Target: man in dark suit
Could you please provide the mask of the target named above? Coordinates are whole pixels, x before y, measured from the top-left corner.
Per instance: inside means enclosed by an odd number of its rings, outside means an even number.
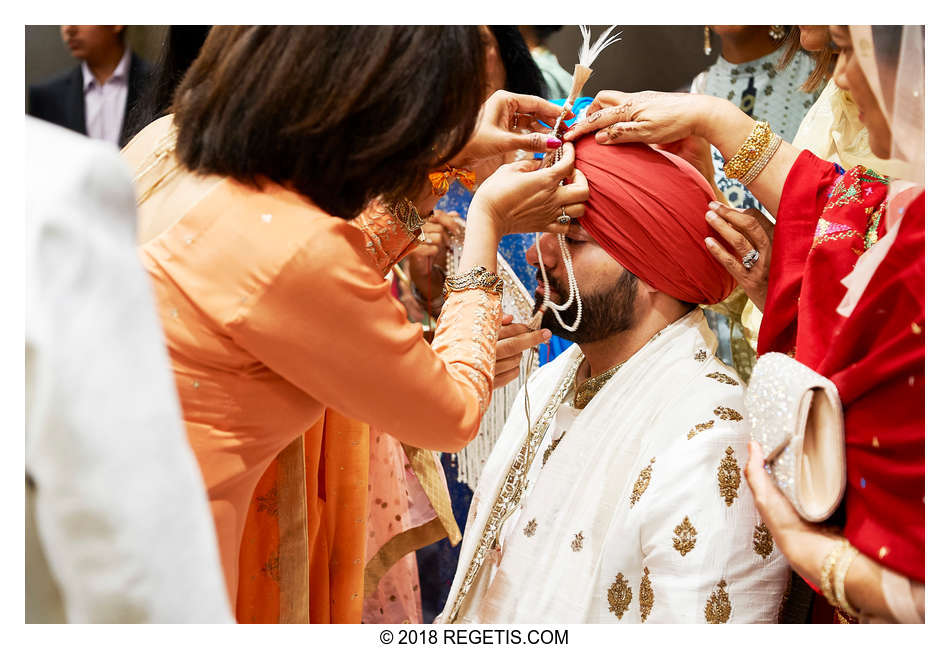
[[[134,133],[130,132],[129,113],[145,87],[151,69],[149,65],[132,52],[125,42],[125,26],[89,26],[63,25],[60,30],[65,44],[81,64],[67,73],[44,83],[29,86],[28,114],[86,135],[123,146]]]

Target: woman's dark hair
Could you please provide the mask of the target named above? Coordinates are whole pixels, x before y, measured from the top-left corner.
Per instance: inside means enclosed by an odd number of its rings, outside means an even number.
[[[353,219],[373,197],[391,200],[418,192],[430,170],[443,164],[459,152],[473,132],[480,108],[485,80],[484,48],[476,26],[216,26],[176,91],[173,106],[178,133],[176,152],[183,164],[194,172],[223,175],[254,185],[263,177],[294,189],[334,216]]]
[[[212,26],[204,25],[173,25],[168,28],[158,60],[149,78],[147,85],[132,108],[130,122],[132,127],[131,134],[136,133],[153,121],[166,114],[170,108],[174,91],[191,64],[196,58]]]
[[[511,92],[539,96],[545,96],[545,87],[542,75],[530,52],[517,26],[488,26],[497,43],[498,50],[506,75],[505,89]]]

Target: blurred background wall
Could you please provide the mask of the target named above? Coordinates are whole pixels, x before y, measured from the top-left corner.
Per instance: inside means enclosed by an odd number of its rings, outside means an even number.
[[[703,26],[620,26],[622,41],[611,46],[597,60],[594,73],[585,89],[590,96],[602,89],[633,91],[649,89],[662,90],[686,90],[693,76],[713,62],[717,53],[717,42],[713,39],[714,52],[708,57],[702,53]],[[76,65],[60,37],[58,25],[25,26],[26,60],[26,85],[45,80]],[[127,38],[137,53],[147,60],[155,61],[168,26],[157,25],[129,26]],[[548,44],[566,70],[572,73],[580,41],[580,33],[576,25],[568,25],[551,37]],[[607,25],[591,26],[592,35],[595,39]]]
[[[694,76],[713,63],[718,55],[718,40],[713,36],[713,52],[707,57],[703,52],[703,26],[618,26],[621,32],[621,41],[610,46],[595,61],[593,74],[585,86],[585,94],[591,96],[600,90],[607,89],[631,92],[644,90],[687,91]],[[548,46],[557,56],[562,67],[572,74],[581,40],[580,31],[576,25],[567,25],[548,39]],[[594,25],[590,27],[593,41],[608,25]]]

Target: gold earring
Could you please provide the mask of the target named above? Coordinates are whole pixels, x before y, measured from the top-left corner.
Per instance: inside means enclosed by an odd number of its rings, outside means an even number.
[[[707,57],[711,52],[710,29],[708,25],[704,27],[704,53]]]
[[[775,41],[779,41],[785,38],[787,32],[784,26],[780,25],[771,25],[768,32],[771,39]]]

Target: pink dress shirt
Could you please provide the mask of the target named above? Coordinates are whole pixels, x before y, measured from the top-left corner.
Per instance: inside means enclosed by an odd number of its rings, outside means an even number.
[[[131,51],[128,47],[111,76],[104,84],[100,84],[85,61],[82,63],[83,87],[85,110],[86,131],[90,137],[110,142],[118,146],[122,129],[128,92],[129,73],[131,62]]]

